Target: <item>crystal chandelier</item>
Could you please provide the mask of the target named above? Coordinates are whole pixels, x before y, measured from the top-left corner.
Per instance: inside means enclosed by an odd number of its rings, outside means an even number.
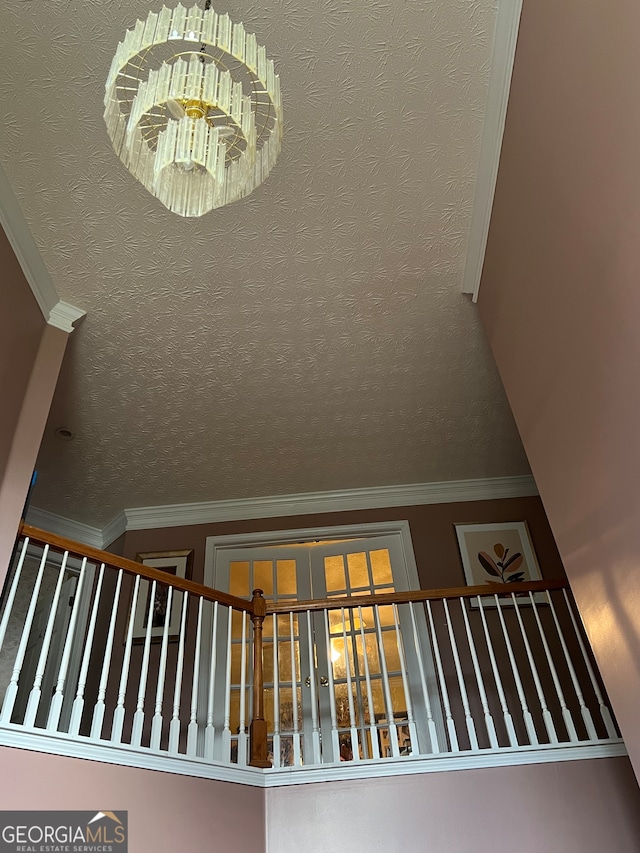
[[[158,13],[150,12],[145,21],[138,20],[119,44],[106,83],[104,118],[114,149],[126,167],[168,209],[184,217],[196,217],[250,194],[269,174],[280,152],[282,133],[282,109],[279,78],[263,47],[257,44],[255,34],[246,33],[242,23],[233,24],[227,14],[218,15],[206,0],[205,8],[177,6],[173,11],[165,7]]]

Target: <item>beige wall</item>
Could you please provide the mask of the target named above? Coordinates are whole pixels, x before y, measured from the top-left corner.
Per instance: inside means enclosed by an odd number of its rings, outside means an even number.
[[[637,774],[640,770],[640,556],[640,109],[638,105],[640,6],[635,0],[525,0],[495,203],[480,296],[480,310],[534,474]]]
[[[17,531],[68,338],[67,333],[46,324],[3,231],[0,229],[0,524],[0,585],[4,582]]]
[[[123,555],[132,559],[140,552],[195,548],[194,580],[202,581],[206,537],[254,532],[335,526],[396,520],[409,520],[420,580],[423,588],[437,588],[451,586],[463,586],[465,582],[453,525],[457,522],[494,522],[527,520],[544,578],[564,577],[564,570],[539,497],[520,498],[381,509],[275,518],[126,532],[124,539]]]
[[[637,785],[627,758],[619,758],[438,773],[354,782],[315,784],[267,790],[267,853],[369,853],[374,850],[389,853],[573,853],[637,853],[640,842],[640,814]]]
[[[187,853],[191,851],[218,851],[222,853],[261,853],[265,850],[264,833],[264,791],[256,788],[159,772],[124,767],[0,747],[0,799],[2,810],[128,810],[129,850],[133,853]]]

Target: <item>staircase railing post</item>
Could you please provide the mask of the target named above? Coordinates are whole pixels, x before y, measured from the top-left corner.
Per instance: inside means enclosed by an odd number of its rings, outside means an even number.
[[[267,724],[264,715],[263,641],[263,623],[266,616],[266,603],[261,589],[255,589],[253,593],[251,619],[253,623],[254,635],[253,708],[253,715],[250,727],[250,766],[265,768],[271,767],[271,763],[268,759]]]

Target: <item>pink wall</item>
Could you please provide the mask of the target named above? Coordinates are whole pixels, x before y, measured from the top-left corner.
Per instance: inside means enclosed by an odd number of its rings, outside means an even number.
[[[480,296],[480,310],[540,492],[636,772],[640,773],[640,552],[640,111],[638,104],[640,7],[636,0],[525,0],[495,203]]]
[[[246,786],[149,771],[0,747],[0,801],[2,809],[57,810],[127,810],[131,853],[181,853],[210,850],[222,853],[260,853],[265,850],[264,833],[264,790]]]
[[[67,342],[68,334],[50,325],[45,324],[30,375],[26,381],[26,387],[18,412],[12,441],[4,457],[6,461],[0,487],[0,587],[4,581],[8,567],[30,481],[35,464]]]
[[[639,791],[627,758],[596,760],[448,772],[329,784],[314,784],[267,790],[267,853],[369,853],[374,850],[389,853],[416,853],[423,850],[439,853],[601,853],[606,850],[618,853],[637,853],[640,837]]]

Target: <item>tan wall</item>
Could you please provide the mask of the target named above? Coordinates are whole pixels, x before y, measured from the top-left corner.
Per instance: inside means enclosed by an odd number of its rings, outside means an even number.
[[[5,236],[0,229],[0,525],[0,585],[4,581],[51,402],[68,337],[67,333],[46,324]]]
[[[640,6],[635,0],[525,0],[495,203],[480,296],[480,310],[533,471],[636,772],[640,773],[640,730],[637,724],[640,701],[640,386],[638,379],[640,357],[640,111],[638,105]]]
[[[390,853],[571,853],[636,853],[640,845],[639,792],[627,758],[619,758],[451,772],[353,782],[308,785],[267,790],[267,853],[368,853],[375,850]]]
[[[194,579],[202,581],[206,538],[212,536],[316,527],[323,527],[397,520],[409,520],[419,575],[423,589],[465,585],[464,577],[453,524],[457,522],[493,522],[527,520],[544,578],[564,577],[564,570],[539,497],[521,498],[381,509],[275,518],[139,531],[128,531],[125,535],[123,555],[133,559],[138,552],[195,548]]]
[[[128,810],[129,850],[133,853],[186,853],[190,851],[219,851],[223,853],[261,853],[265,850],[264,833],[264,791],[252,787],[44,754],[0,747],[0,799],[2,810]]]

